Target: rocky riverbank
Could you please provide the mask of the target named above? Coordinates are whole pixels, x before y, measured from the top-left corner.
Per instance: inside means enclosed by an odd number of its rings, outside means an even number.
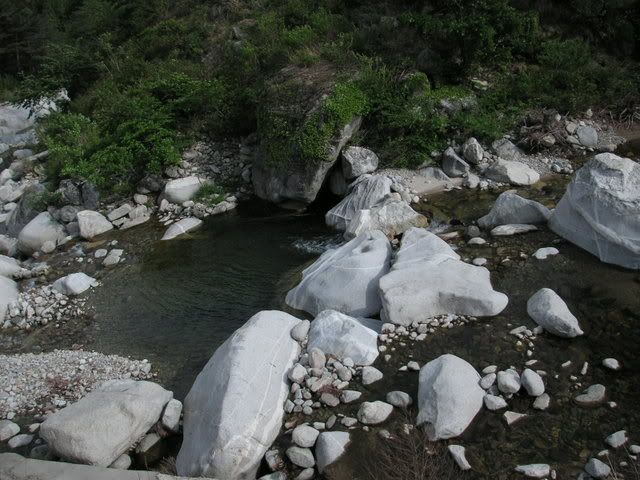
[[[553,283],[516,293],[505,281],[496,286],[496,273],[516,263],[544,265],[566,255],[560,239],[547,228],[605,261],[635,271],[639,266],[640,183],[637,162],[604,152],[582,165],[580,157],[611,150],[618,140],[595,121],[554,118],[541,121],[538,132],[552,125],[554,142],[543,137],[540,145],[552,151],[528,156],[507,138],[486,148],[473,139],[442,152],[442,168],[426,167],[417,171],[379,170],[376,153],[362,147],[347,147],[328,176],[332,192],[343,197],[325,216],[328,225],[343,232],[346,243],[328,251],[302,272],[300,281],[285,297],[291,312],[262,311],[251,318],[219,348],[198,377],[185,401],[183,424],[180,420],[182,405],[159,385],[138,380],[152,378],[150,363],[77,350],[0,357],[1,410],[3,438],[9,447],[36,459],[52,458],[104,467],[154,466],[169,453],[178,433],[184,435],[175,466],[177,474],[221,478],[338,478],[342,468],[349,479],[361,474],[348,462],[370,447],[404,442],[424,431],[428,442],[446,442],[449,453],[444,465],[487,478],[555,478],[579,473],[584,478],[607,478],[612,469],[626,472],[636,464],[638,448],[633,442],[635,415],[623,416],[606,436],[607,453],[592,450],[571,460],[536,456],[494,471],[468,433],[497,418],[510,433],[532,421],[548,422],[548,410],[595,412],[595,419],[618,410],[625,399],[616,397],[615,372],[632,368],[633,362],[603,351],[585,361],[549,362],[549,350],[572,349],[570,342],[595,335],[596,321]],[[3,240],[8,256],[2,257],[4,334],[35,329],[85,314],[86,295],[98,285],[102,273],[129,258],[116,233],[155,219],[168,228],[162,238],[168,241],[199,228],[204,217],[229,211],[250,195],[252,138],[235,147],[199,144],[184,154],[181,166],[142,181],[132,200],[98,199],[89,185],[65,182],[57,193],[67,204],[40,212],[29,209],[29,196],[43,181],[37,170],[12,181],[3,192],[23,192],[11,200]],[[429,206],[433,192],[467,189],[497,193],[511,187],[520,188],[497,196],[494,204],[471,222],[452,222],[438,235],[425,228],[434,218]],[[526,197],[527,188],[543,176],[572,174],[578,170],[555,210]],[[459,332],[477,332],[474,342],[498,341],[501,350],[477,358],[446,343]],[[4,455],[6,468],[38,471],[43,466]],[[545,241],[525,253],[517,238],[543,234]],[[70,475],[107,474],[58,463]],[[524,311],[529,319],[518,326],[509,322],[514,308]],[[241,185],[231,193],[214,189],[222,180]],[[23,414],[45,422],[21,425],[10,422]],[[8,230],[16,227],[17,210],[26,222],[14,238]],[[41,161],[15,149],[20,143],[11,143],[10,155]],[[116,411],[130,412],[134,421],[120,420]],[[566,150],[573,152],[571,160],[558,156]],[[19,168],[9,166],[7,180]]]

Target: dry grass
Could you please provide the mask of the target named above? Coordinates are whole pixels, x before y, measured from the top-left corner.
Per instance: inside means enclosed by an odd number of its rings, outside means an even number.
[[[387,439],[383,438],[372,432],[368,434],[368,440],[360,452],[349,452],[356,456],[349,462],[339,462],[329,469],[324,475],[327,480],[398,480],[460,480],[474,478],[467,473],[460,470],[451,457],[444,442],[434,443],[429,441],[425,433],[420,429],[415,428],[405,434],[399,426],[399,430]]]
[[[626,454],[626,461],[628,465],[624,467],[614,464],[610,455],[605,462],[611,467],[611,473],[609,477],[612,480],[640,480],[640,468],[638,465],[637,460],[630,458],[631,453],[626,446],[624,447]]]

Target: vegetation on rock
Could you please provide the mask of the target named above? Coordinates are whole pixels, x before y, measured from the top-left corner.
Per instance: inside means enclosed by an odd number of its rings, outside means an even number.
[[[0,60],[4,66],[0,82],[0,97],[9,100],[35,99],[66,87],[72,101],[43,125],[43,144],[51,151],[50,174],[54,177],[86,178],[106,190],[130,188],[144,173],[177,163],[180,149],[197,136],[239,136],[255,131],[268,140],[269,161],[286,167],[292,148],[304,161],[315,162],[323,156],[327,141],[350,116],[365,115],[360,141],[376,149],[385,165],[414,166],[431,161],[431,153],[453,138],[474,135],[488,141],[511,129],[529,108],[552,108],[564,113],[599,107],[616,112],[638,103],[640,96],[640,5],[628,0],[557,2],[541,0],[489,0],[375,1],[291,0],[229,1],[213,5],[202,0],[180,0],[151,2],[112,0],[31,0],[20,3],[0,0]],[[315,113],[296,122],[269,109],[265,95],[284,68],[312,69],[327,65],[336,73],[336,83]]]

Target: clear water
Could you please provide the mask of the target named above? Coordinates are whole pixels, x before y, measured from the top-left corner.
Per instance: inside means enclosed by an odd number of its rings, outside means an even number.
[[[128,354],[149,359],[161,373],[161,381],[181,399],[187,392],[197,373],[224,340],[254,314],[261,310],[273,308],[282,309],[284,294],[296,282],[301,268],[327,248],[339,244],[341,237],[325,227],[320,216],[293,214],[274,210],[262,205],[244,206],[234,213],[207,219],[203,228],[186,238],[167,242],[157,241],[165,228],[161,226],[147,227],[146,238],[141,245],[138,231],[134,243],[124,249],[133,261],[102,278],[103,284],[92,299],[96,313],[93,340],[87,347],[106,353]]]

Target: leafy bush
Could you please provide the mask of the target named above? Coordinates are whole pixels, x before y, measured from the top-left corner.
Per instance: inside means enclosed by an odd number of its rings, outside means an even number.
[[[207,183],[209,184],[205,184],[199,189],[194,198],[198,202],[206,204],[210,206],[214,206],[220,203],[225,200],[226,194],[225,190],[221,187],[211,183]]]

